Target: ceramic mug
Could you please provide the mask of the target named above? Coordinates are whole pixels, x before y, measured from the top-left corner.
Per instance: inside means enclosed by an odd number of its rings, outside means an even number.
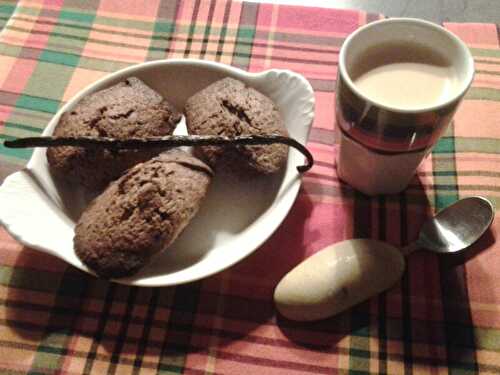
[[[469,50],[461,40],[449,31],[435,24],[423,20],[407,18],[397,18],[373,22],[357,30],[347,38],[342,46],[339,57],[336,94],[336,125],[339,147],[337,158],[337,168],[339,177],[361,192],[370,195],[398,193],[407,187],[418,166],[439,139],[450,123],[456,110],[472,82],[474,74],[474,62]],[[420,45],[445,57],[455,75],[456,89],[442,100],[425,107],[413,109],[404,108],[379,101],[362,93],[353,81],[353,66],[366,55],[366,51],[378,46],[401,45],[401,43],[409,45]],[[406,60],[411,62],[411,56]]]

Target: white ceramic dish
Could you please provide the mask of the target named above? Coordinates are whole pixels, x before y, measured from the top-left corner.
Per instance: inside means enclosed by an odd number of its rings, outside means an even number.
[[[199,213],[173,245],[134,277],[116,280],[121,283],[140,286],[169,286],[198,280],[223,270],[241,260],[255,250],[275,231],[287,214],[297,195],[301,180],[295,166],[305,163],[303,156],[294,149],[290,149],[287,166],[281,174],[245,181],[240,181],[231,176],[217,175]],[[255,74],[217,63],[198,60],[164,60],[139,64],[116,72],[87,87],[61,108],[48,125],[43,134],[50,135],[62,113],[69,110],[84,96],[112,85],[130,76],[136,76],[160,93],[181,111],[187,98],[210,83],[226,76],[237,78],[272,98],[281,111],[290,135],[301,143],[306,143],[314,115],[314,93],[308,81],[300,75],[286,70],[270,70]],[[84,271],[90,272],[75,254],[73,247],[74,224],[74,212],[81,209],[82,204],[77,193],[56,185],[50,175],[46,158],[46,149],[37,147],[25,169],[8,176],[0,188],[0,221],[11,235],[25,245],[53,255]],[[185,126],[182,122],[176,130],[176,134],[185,134]]]

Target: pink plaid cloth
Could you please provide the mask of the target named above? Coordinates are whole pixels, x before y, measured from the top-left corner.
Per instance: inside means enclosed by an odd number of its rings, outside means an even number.
[[[184,57],[214,60],[252,71],[284,67],[303,74],[312,83],[316,98],[316,117],[308,146],[316,158],[315,168],[305,175],[300,195],[280,229],[254,254],[231,269],[204,280],[174,288],[147,289],[117,285],[86,275],[47,255],[22,246],[0,229],[0,373],[95,374],[109,373],[276,374],[386,373],[391,374],[430,373],[500,373],[500,258],[496,241],[500,227],[497,217],[491,229],[465,257],[438,257],[425,251],[411,255],[404,278],[395,288],[328,320],[300,325],[278,317],[271,301],[274,287],[284,274],[308,256],[330,244],[352,237],[373,237],[401,246],[414,239],[428,214],[462,197],[479,194],[500,203],[500,54],[498,30],[493,24],[445,24],[469,45],[474,56],[477,70],[475,81],[453,123],[406,191],[396,196],[366,198],[338,180],[335,167],[334,106],[338,52],[344,38],[356,28],[379,17],[364,12],[222,1],[134,1],[130,0],[46,1],[22,0],[18,2],[0,1],[0,92],[0,138],[5,139],[39,134],[61,104],[87,85],[116,69],[147,60]],[[13,151],[0,146],[0,172],[1,178],[25,165],[31,151]]]

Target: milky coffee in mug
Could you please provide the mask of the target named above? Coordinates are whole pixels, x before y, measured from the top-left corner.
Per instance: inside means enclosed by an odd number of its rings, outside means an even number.
[[[419,164],[446,129],[472,80],[474,71],[472,58],[466,46],[455,36],[441,27],[425,21],[410,19],[391,19],[372,23],[358,30],[346,39],[340,53],[336,97],[336,115],[339,144],[337,163],[339,177],[361,191],[370,195],[392,193],[397,193],[406,187]]]
[[[456,95],[460,87],[460,83],[458,73],[454,68],[452,63],[446,56],[423,45],[415,43],[391,42],[367,49],[351,69],[351,79],[358,90],[365,96],[382,105],[391,106],[406,110],[416,110],[436,105],[443,102]]]

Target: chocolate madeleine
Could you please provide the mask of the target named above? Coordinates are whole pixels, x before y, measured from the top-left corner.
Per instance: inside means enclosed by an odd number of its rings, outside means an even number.
[[[187,225],[197,212],[210,184],[212,172],[208,166],[198,159],[178,149],[172,149],[144,163],[138,164],[117,180],[111,183],[106,190],[91,203],[83,213],[75,229],[74,245],[76,253],[81,260],[101,277],[114,278],[130,276],[146,265],[153,255],[167,249]]]
[[[61,137],[82,136],[88,136],[111,137],[121,139],[136,137],[163,136],[172,134],[176,125],[181,120],[181,114],[159,94],[135,77],[131,77],[111,87],[83,98],[72,110],[62,115],[52,135]],[[61,147],[56,147],[47,149],[47,158],[52,172],[56,177],[76,185],[80,185],[92,192],[100,192],[113,180],[119,177],[124,171],[138,163],[145,161],[157,155],[162,149],[156,148],[137,150],[110,150],[99,148]]]
[[[282,117],[272,100],[256,90],[235,79],[225,78],[212,84],[188,99],[185,108],[186,122],[189,134],[198,135],[221,135],[231,137],[243,135],[274,135],[288,136]],[[212,167],[223,164],[233,169],[253,170],[265,174],[277,172],[286,162],[288,151],[288,146],[281,144],[274,144],[270,145],[234,146],[230,147],[204,146],[197,149]]]

